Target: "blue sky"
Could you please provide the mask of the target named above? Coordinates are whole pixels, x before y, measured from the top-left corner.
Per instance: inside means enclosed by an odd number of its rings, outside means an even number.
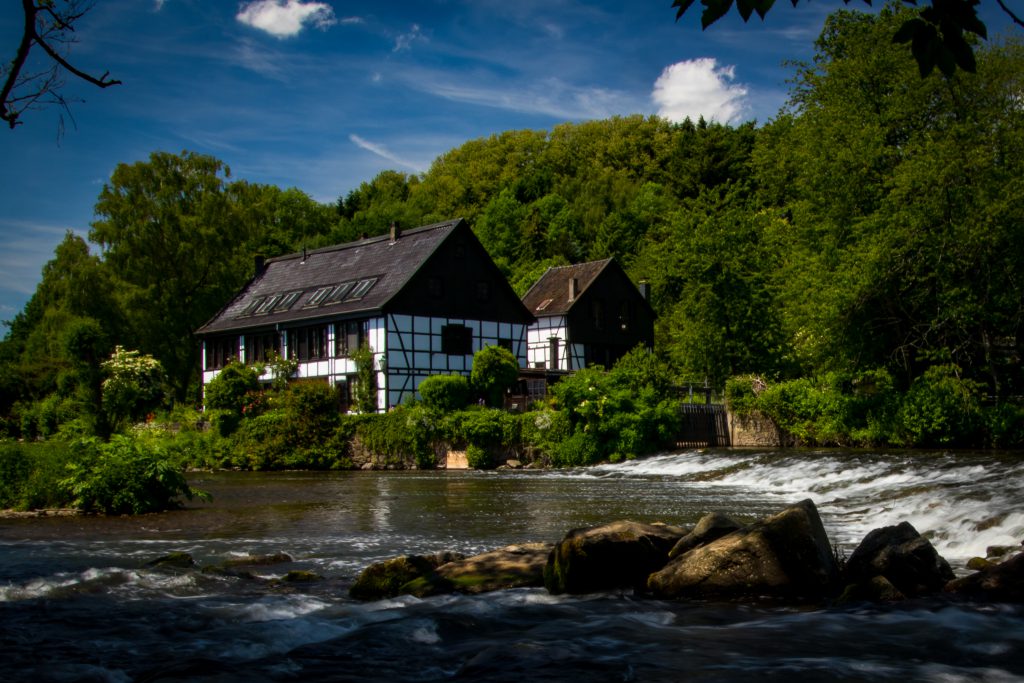
[[[151,152],[192,150],[224,160],[235,178],[301,189],[319,201],[330,202],[386,169],[423,173],[436,156],[466,141],[512,129],[549,129],[558,123],[641,113],[682,120],[687,114],[732,123],[773,118],[784,101],[792,69],[782,64],[786,59],[809,59],[826,15],[841,3],[778,4],[763,25],[747,26],[731,15],[703,33],[699,24],[699,3],[677,24],[670,0],[623,2],[593,0],[425,0],[384,2],[328,0],[100,0],[79,25],[70,61],[97,76],[107,70],[124,84],[103,90],[69,79],[65,94],[75,98],[64,135],[58,139],[58,108],[28,112],[18,128],[0,134],[0,296],[0,319],[9,319],[24,306],[40,279],[40,270],[68,229],[87,235],[97,195],[117,164],[145,160]],[[11,2],[0,18],[0,59],[10,60],[20,34],[21,15]]]

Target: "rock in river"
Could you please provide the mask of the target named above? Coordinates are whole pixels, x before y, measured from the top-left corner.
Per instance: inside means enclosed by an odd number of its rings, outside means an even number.
[[[995,563],[979,572],[951,581],[945,587],[945,592],[968,598],[996,602],[1024,602],[1024,552],[1000,563]]]
[[[420,597],[453,592],[474,594],[512,588],[529,587],[539,587],[543,585],[543,573],[552,545],[548,543],[526,543],[512,545],[470,557],[446,563],[404,585],[401,590]]]
[[[544,584],[552,594],[570,593],[577,594],[624,588],[642,588],[649,574],[663,566],[668,560],[668,551],[688,532],[682,528],[659,524],[648,524],[631,521],[617,521],[606,525],[571,530],[552,550],[544,572]]]
[[[920,535],[908,521],[897,525],[879,528],[870,532],[847,560],[843,573],[843,582],[847,587],[845,596],[873,599],[872,582],[881,576],[903,596],[910,598],[931,594],[940,591],[946,583],[955,577],[947,561],[942,558],[928,540]]]
[[[714,598],[735,599],[749,597],[819,598],[827,595],[833,588],[838,577],[838,568],[828,539],[814,503],[808,499],[777,514],[675,557],[664,568],[649,577],[648,586],[655,596],[663,598]]]

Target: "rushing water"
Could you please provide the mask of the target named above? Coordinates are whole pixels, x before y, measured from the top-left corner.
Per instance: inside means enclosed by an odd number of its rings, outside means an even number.
[[[815,500],[832,540],[848,553],[871,528],[908,520],[959,570],[989,545],[1018,545],[1024,537],[1024,460],[1019,455],[707,450],[691,451],[582,470],[543,472],[222,473],[198,475],[192,483],[213,493],[213,502],[174,512],[130,518],[43,518],[0,520],[0,679],[7,681],[426,681],[467,680],[710,681],[759,680],[1024,681],[1024,607],[929,600],[884,607],[863,605],[829,609],[655,601],[620,593],[556,598],[539,589],[511,590],[474,597],[451,596],[358,603],[347,598],[347,587],[368,563],[400,554],[452,550],[473,553],[523,541],[556,541],[570,528],[621,519],[691,524],[711,510],[749,522],[807,497]],[[289,553],[295,562],[261,568],[257,579],[226,576],[194,570],[145,568],[147,562],[173,551],[188,551],[201,566],[249,554]],[[292,569],[314,570],[324,580],[292,585],[273,581]]]

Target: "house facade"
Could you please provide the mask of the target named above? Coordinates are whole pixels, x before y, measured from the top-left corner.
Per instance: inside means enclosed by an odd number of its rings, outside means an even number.
[[[523,302],[536,319],[527,332],[527,368],[561,372],[569,372],[593,365],[608,367],[640,343],[653,349],[655,316],[644,292],[635,285],[613,259],[596,261],[548,269],[523,297]]]
[[[526,329],[534,320],[465,222],[459,219],[403,231],[394,226],[388,235],[257,262],[257,272],[234,299],[196,332],[202,344],[203,383],[211,381],[228,362],[262,363],[275,353],[298,362],[296,377],[322,380],[339,388],[343,402],[351,401],[357,370],[352,354],[365,343],[372,349],[377,376],[377,410],[385,411],[416,395],[422,379],[437,374],[470,374],[474,352],[492,344],[507,348],[525,368],[527,355]]]

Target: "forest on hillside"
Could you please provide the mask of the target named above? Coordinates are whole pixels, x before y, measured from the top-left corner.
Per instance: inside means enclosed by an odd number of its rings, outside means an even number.
[[[226,162],[202,154],[155,152],[145,161],[119,165],[97,199],[89,241],[70,233],[56,249],[30,302],[11,322],[0,346],[0,433],[13,437],[72,431],[110,431],[101,388],[115,347],[136,350],[159,361],[169,389],[156,402],[196,403],[199,396],[198,345],[191,333],[217,311],[252,274],[254,255],[272,256],[383,233],[394,220],[407,227],[463,216],[520,294],[550,266],[615,256],[635,281],[647,280],[658,319],[655,351],[680,381],[707,382],[721,390],[732,377],[753,374],[770,381],[822,378],[870,391],[880,385],[907,393],[919,380],[950,381],[988,405],[1021,406],[1024,387],[1021,359],[1024,293],[1024,45],[1014,40],[977,46],[977,72],[922,78],[904,46],[890,42],[907,11],[889,8],[874,16],[841,10],[830,17],[817,43],[814,62],[796,65],[787,106],[771,122],[735,126],[634,116],[559,125],[549,131],[519,130],[467,142],[437,158],[425,174],[384,171],[327,206],[300,191],[234,180]]]

